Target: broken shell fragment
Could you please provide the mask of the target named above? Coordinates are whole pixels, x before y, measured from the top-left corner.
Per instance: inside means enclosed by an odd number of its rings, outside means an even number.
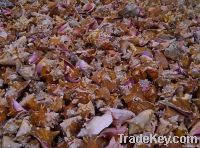
[[[87,125],[86,123],[86,127],[82,129],[81,130],[78,135],[78,137],[81,137],[86,135],[90,136],[99,134],[102,130],[108,127],[113,121],[113,119],[111,113],[108,112],[103,115],[101,116],[95,116]]]

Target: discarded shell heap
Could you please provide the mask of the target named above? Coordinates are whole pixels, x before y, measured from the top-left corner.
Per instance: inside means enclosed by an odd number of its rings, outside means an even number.
[[[120,144],[118,134],[132,135],[143,134],[153,134],[179,136],[200,134],[200,122],[199,118],[200,100],[200,2],[196,0],[134,0],[56,0],[0,0],[0,7],[0,125],[0,139],[1,147],[5,148],[9,147],[16,148],[20,147],[31,148],[47,147],[68,148],[107,148],[140,147],[136,144]],[[190,144],[169,144],[169,147],[190,147]],[[163,147],[163,144],[147,144],[151,146]]]

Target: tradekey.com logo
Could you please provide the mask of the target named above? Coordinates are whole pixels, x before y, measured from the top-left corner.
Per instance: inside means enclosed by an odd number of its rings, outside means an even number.
[[[160,136],[156,134],[152,135],[154,134],[145,135],[141,134],[133,136],[126,136],[123,134],[119,134],[120,138],[120,143],[130,143],[135,144],[133,143],[142,144],[149,144],[153,143],[158,144],[162,144],[167,145],[171,143],[175,143],[190,144],[197,144],[198,142],[198,137],[194,136],[179,136],[181,137],[175,136]]]

